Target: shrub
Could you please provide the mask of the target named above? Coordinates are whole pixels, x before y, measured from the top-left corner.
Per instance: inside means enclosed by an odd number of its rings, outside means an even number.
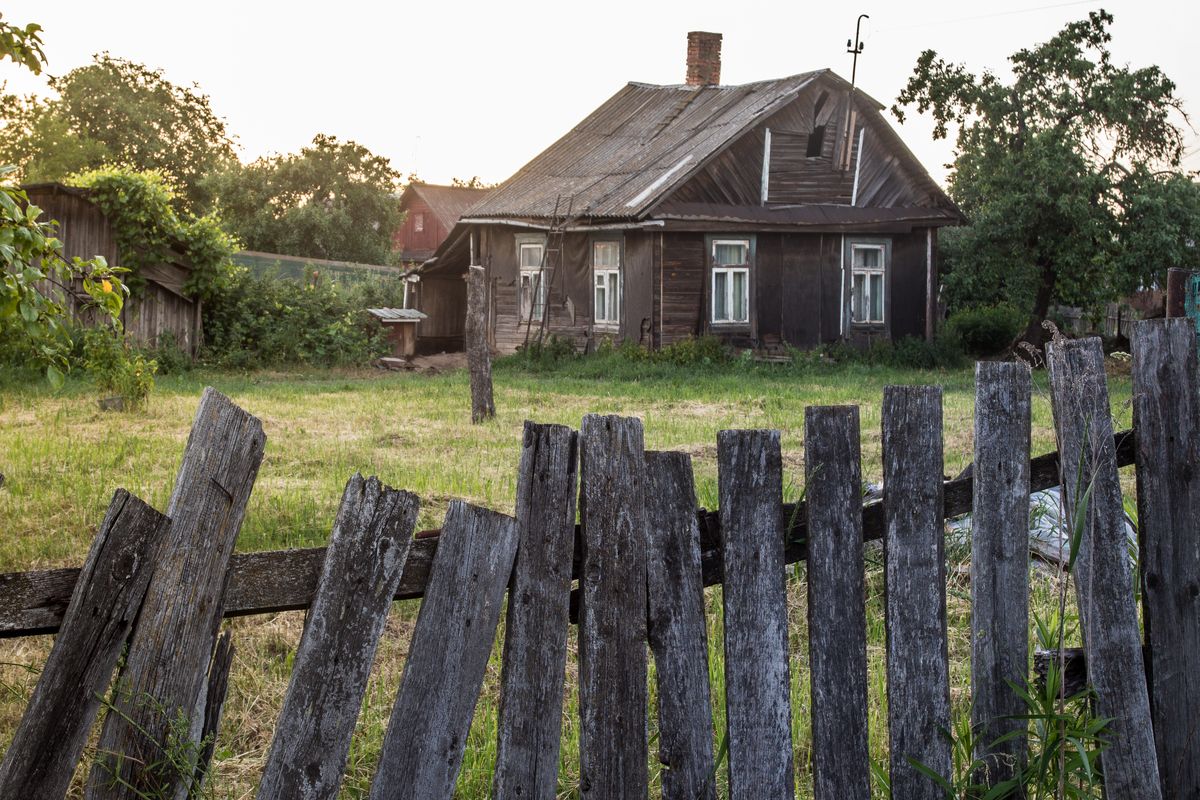
[[[703,336],[688,338],[668,345],[653,353],[654,360],[682,366],[693,365],[712,365],[728,363],[732,358],[731,351],[720,338],[713,336]]]
[[[1021,330],[1026,317],[1019,310],[1007,305],[997,305],[959,311],[950,316],[944,333],[959,340],[966,352],[974,356],[990,356],[1001,352],[1011,344]]]
[[[155,346],[147,351],[147,355],[153,358],[159,367],[156,373],[166,375],[179,374],[189,371],[192,367],[192,360],[189,354],[183,350],[173,332],[168,330],[160,333]]]
[[[134,349],[120,330],[108,327],[97,327],[87,330],[83,335],[83,363],[102,395],[122,397],[127,408],[138,408],[144,405],[154,386],[154,376],[158,366],[156,362]]]

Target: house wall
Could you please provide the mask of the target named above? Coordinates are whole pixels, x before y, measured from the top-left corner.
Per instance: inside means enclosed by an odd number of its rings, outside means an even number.
[[[393,250],[402,253],[418,253],[422,259],[432,254],[449,233],[429,206],[421,197],[414,193],[409,195],[402,209],[406,214],[404,221],[393,234]],[[417,230],[418,217],[422,223],[422,230]]]
[[[425,275],[411,290],[417,294],[411,301],[413,306],[426,314],[427,318],[417,323],[417,352],[423,354],[461,351],[464,346],[464,332],[466,309],[466,282],[461,275]]]

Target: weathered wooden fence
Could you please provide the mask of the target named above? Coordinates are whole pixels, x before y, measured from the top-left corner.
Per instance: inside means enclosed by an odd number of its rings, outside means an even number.
[[[63,798],[100,709],[107,712],[86,787],[87,798],[183,797],[204,782],[212,750],[177,751],[217,729],[231,657],[229,638],[217,636],[221,617],[303,607],[309,613],[258,791],[258,798],[333,798],[338,793],[369,671],[392,598],[424,597],[371,789],[371,798],[450,798],[508,590],[494,797],[553,798],[557,789],[563,691],[571,619],[578,620],[581,796],[595,798],[646,797],[649,779],[647,645],[657,664],[658,753],[664,798],[717,797],[703,586],[723,583],[729,788],[732,798],[794,797],[793,704],[811,711],[813,794],[820,799],[870,798],[863,541],[884,539],[890,784],[896,799],[940,798],[943,790],[911,765],[913,758],[945,776],[951,770],[949,669],[943,519],[972,511],[972,715],[982,743],[1017,734],[979,756],[989,761],[986,779],[999,782],[1016,770],[1025,751],[1021,703],[1006,683],[1028,678],[1029,492],[1062,483],[1068,517],[1085,528],[1074,570],[1090,682],[1115,735],[1102,763],[1109,798],[1200,798],[1200,387],[1195,333],[1184,319],[1139,323],[1133,343],[1135,432],[1113,433],[1099,340],[1055,341],[1047,352],[1059,453],[1030,460],[1031,375],[1022,365],[988,363],[977,366],[975,460],[970,476],[943,482],[941,392],[936,387],[889,387],[883,405],[884,497],[863,506],[857,407],[809,408],[805,418],[806,502],[783,504],[780,435],[771,431],[725,431],[718,434],[719,512],[697,511],[689,457],[676,453],[645,453],[639,420],[588,415],[579,430],[526,422],[514,518],[455,501],[440,531],[414,535],[418,498],[355,475],[347,485],[328,548],[230,556],[266,441],[258,421],[212,390],[204,392],[166,516],[118,490],[82,569],[0,575],[0,636],[57,632],[55,644],[0,768],[0,798]],[[807,558],[811,697],[791,696],[785,564]],[[1146,661],[1123,526],[1118,466],[1136,464]]]

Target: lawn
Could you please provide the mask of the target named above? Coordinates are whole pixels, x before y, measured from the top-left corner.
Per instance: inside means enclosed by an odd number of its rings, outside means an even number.
[[[433,375],[373,371],[239,374],[198,372],[162,378],[145,411],[101,414],[89,384],[73,379],[61,393],[11,378],[0,379],[0,518],[0,572],[80,564],[114,488],[124,487],[164,509],[201,389],[211,384],[262,420],[269,439],[238,546],[243,551],[324,545],[345,480],[355,471],[378,475],[385,483],[416,492],[423,500],[419,527],[438,527],[450,498],[461,498],[511,513],[523,420],[579,425],[583,413],[597,412],[639,416],[644,421],[646,448],[681,450],[692,454],[701,505],[716,507],[716,432],[728,428],[774,428],[782,431],[785,500],[799,497],[803,482],[803,412],[806,405],[858,404],[861,410],[864,479],[881,480],[880,405],[885,385],[931,383],[944,387],[945,473],[955,475],[971,460],[973,389],[972,370],[912,371],[856,365],[800,368],[781,366],[674,367],[599,362],[534,373],[501,363],[496,370],[496,420],[477,427],[469,423],[468,382],[462,371]],[[213,792],[219,798],[252,797],[303,625],[301,611],[229,621],[238,651],[218,747]],[[408,602],[395,604],[375,663],[342,797],[365,797],[418,608]],[[789,572],[794,718],[799,797],[810,797],[805,579],[802,569]],[[51,643],[49,636],[0,642],[0,747],[10,737]],[[493,763],[499,648],[493,653],[460,778],[458,797],[488,797]],[[879,759],[886,751],[886,706],[883,667],[882,582],[877,553],[868,552],[868,594],[872,753]],[[955,708],[966,708],[969,682],[969,577],[952,563],[948,590]],[[565,797],[574,795],[578,767],[575,698],[568,692],[560,785]],[[1034,376],[1033,449],[1035,455],[1055,448],[1044,372]],[[722,723],[720,589],[709,589],[710,651],[718,731]],[[1127,376],[1110,379],[1116,425],[1128,427],[1130,387]],[[1050,582],[1042,576],[1034,580],[1036,608],[1049,604]]]

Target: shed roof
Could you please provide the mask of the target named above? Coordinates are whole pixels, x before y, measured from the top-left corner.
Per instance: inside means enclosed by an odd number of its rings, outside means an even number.
[[[451,230],[465,212],[478,203],[494,190],[485,188],[416,183],[410,183],[405,189],[400,201],[402,209],[409,194],[419,196],[429,207],[443,225],[446,230]]]
[[[426,319],[427,315],[419,310],[404,308],[369,308],[368,311],[371,315],[383,322],[414,322]]]

